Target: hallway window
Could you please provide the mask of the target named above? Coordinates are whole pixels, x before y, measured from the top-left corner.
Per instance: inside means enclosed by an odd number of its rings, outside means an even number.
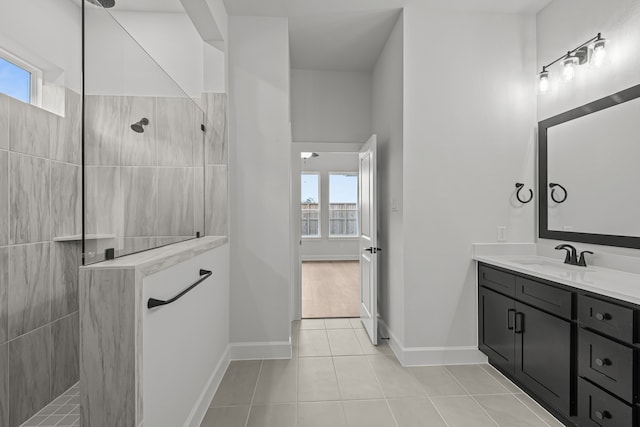
[[[358,178],[357,173],[332,173],[329,177],[329,187],[330,192],[329,201],[329,221],[330,237],[349,237],[358,235],[358,208],[357,204],[358,196]]]
[[[315,173],[303,173],[301,176],[301,237],[320,237],[320,185],[319,174]]]

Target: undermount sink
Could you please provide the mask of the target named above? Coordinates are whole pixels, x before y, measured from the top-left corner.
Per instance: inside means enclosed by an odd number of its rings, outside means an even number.
[[[581,272],[585,273],[590,272],[595,272],[595,270],[585,267],[575,266],[552,260],[547,260],[540,258],[533,259],[519,259],[509,260],[512,262],[533,269],[543,272],[552,273],[572,273]]]

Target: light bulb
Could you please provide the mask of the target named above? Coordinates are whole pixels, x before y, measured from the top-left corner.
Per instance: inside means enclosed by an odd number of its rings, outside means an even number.
[[[563,62],[564,67],[563,68],[563,75],[566,82],[570,82],[575,77],[576,71],[577,58],[573,57],[567,56]]]
[[[538,81],[539,88],[539,92],[541,93],[545,93],[548,91],[549,87],[549,72],[543,69],[543,71],[539,73],[539,83]]]
[[[591,60],[593,64],[597,67],[599,67],[603,65],[605,59],[607,54],[606,49],[606,40],[601,38],[594,42]]]

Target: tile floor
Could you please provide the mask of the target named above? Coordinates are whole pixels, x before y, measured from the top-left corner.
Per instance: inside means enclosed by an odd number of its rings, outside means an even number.
[[[295,323],[293,333],[294,357],[290,360],[239,361],[231,363],[200,427],[479,427],[488,426],[514,427],[563,426],[559,422],[489,365],[471,365],[404,368],[400,365],[387,345],[372,346],[358,319],[313,319]]]
[[[31,427],[35,426],[44,427],[71,427],[80,426],[79,403],[79,384],[74,385],[27,421],[20,426],[23,427]]]

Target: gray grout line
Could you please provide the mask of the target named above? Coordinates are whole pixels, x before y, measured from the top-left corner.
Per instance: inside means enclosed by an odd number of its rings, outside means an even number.
[[[466,391],[471,398],[481,410],[483,412],[487,415],[487,417],[499,427],[500,427],[499,423],[495,420],[489,414],[485,409],[474,397],[469,391],[456,376],[445,367],[445,369],[462,388],[462,389]],[[486,371],[482,370],[484,371],[486,375],[489,375]],[[495,380],[497,384],[497,380],[493,379]]]
[[[263,363],[264,365],[264,360],[261,360],[260,366],[258,374],[252,395],[252,397],[249,406],[249,410],[247,414],[247,417],[245,421],[245,427],[247,427],[253,407],[255,396],[257,391],[258,383],[259,383],[262,371]]]
[[[531,408],[523,400],[519,398],[517,394],[512,395],[528,409],[532,412],[533,412],[535,416],[539,418],[543,423],[549,427],[550,427],[550,424],[548,423],[539,415]],[[536,401],[536,405],[540,406],[540,408],[546,412],[549,412],[545,410],[547,409],[542,408]]]

